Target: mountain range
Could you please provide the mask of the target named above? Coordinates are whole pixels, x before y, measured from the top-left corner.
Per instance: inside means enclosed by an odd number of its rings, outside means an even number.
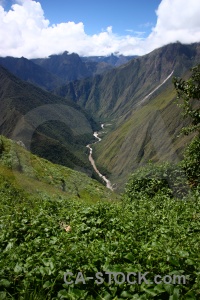
[[[7,137],[21,142],[29,150],[38,155],[56,163],[70,167],[74,169],[80,169],[86,172],[92,173],[92,169],[87,157],[87,151],[85,146],[91,139],[92,133],[97,127],[96,122],[78,105],[71,101],[54,95],[16,77],[4,68],[0,66],[0,130],[1,134]]]
[[[141,57],[136,57],[124,65],[97,76],[79,81],[71,82],[54,91],[57,95],[70,98],[85,109],[98,120],[103,123],[111,123],[108,134],[103,138],[102,142],[94,145],[94,156],[98,165],[105,169],[111,174],[110,178],[112,182],[116,183],[119,188],[123,187],[128,177],[135,169],[151,160],[157,162],[165,160],[174,161],[180,159],[182,151],[189,139],[183,136],[177,139],[180,130],[187,120],[183,121],[180,108],[174,103],[176,98],[176,93],[172,83],[173,76],[186,76],[190,68],[198,64],[200,60],[200,44],[185,45],[178,43],[167,45]]]
[[[11,57],[0,57],[0,64],[7,69],[16,76],[23,80],[31,83],[49,91],[55,90],[58,87],[63,85],[67,82],[75,80],[94,76],[94,75],[103,73],[107,70],[109,70],[121,65],[127,62],[133,58],[132,56],[125,56],[121,55],[117,56],[113,54],[109,56],[105,57],[81,57],[75,53],[70,54],[66,51],[59,55],[52,55],[47,58],[35,59],[29,60],[23,57],[19,58]]]
[[[63,54],[59,55],[52,55],[47,58],[37,59],[31,60],[36,64],[37,64],[53,74],[54,74],[66,82],[83,79],[83,78],[92,77],[95,75],[103,73],[108,70],[112,69],[120,65],[125,63],[134,57],[128,56],[122,56],[124,55],[117,56],[113,54],[109,56],[105,57],[80,57],[78,54],[74,53],[69,54],[66,50]]]
[[[199,100],[199,68],[189,70],[200,62],[200,44],[184,45],[176,43],[155,50],[147,55],[130,59],[118,56],[81,58],[76,54],[65,53],[35,60],[9,57],[0,59],[0,265],[0,299],[153,299],[199,299],[199,277],[200,261],[199,248],[200,202],[199,133],[187,147],[194,134],[180,135],[182,127],[189,124],[199,125]],[[187,109],[186,115],[193,118],[182,118],[183,99],[176,99],[180,87],[189,94],[189,102],[194,110]],[[133,271],[145,278],[147,272],[150,284],[128,281],[128,277]],[[113,279],[110,274],[127,274],[127,282]],[[109,274],[109,278],[99,276],[94,281],[94,271],[102,275]],[[154,274],[171,274],[162,277]],[[183,149],[187,150],[183,159]]]
[[[31,150],[39,155],[57,163],[80,169],[89,170],[91,167],[87,159],[86,145],[94,140],[92,132],[100,129],[100,124],[104,123],[106,133],[102,133],[102,141],[93,145],[93,155],[98,166],[111,180],[119,190],[123,188],[129,174],[140,166],[152,161],[156,163],[164,160],[177,161],[182,157],[182,150],[189,141],[190,137],[177,137],[182,127],[189,120],[182,120],[181,109],[175,104],[176,94],[172,82],[173,76],[188,76],[190,68],[198,64],[200,60],[200,43],[184,45],[178,42],[157,49],[146,55],[139,57],[123,57],[112,55],[108,57],[89,57],[81,58],[76,53],[69,54],[67,51],[60,55],[53,55],[48,58],[29,60],[22,58],[0,58],[0,64],[29,84],[20,80],[1,67],[1,121],[0,126],[1,134],[11,137],[18,120],[23,120],[20,124],[20,132],[15,136],[25,144],[30,143],[30,135],[25,133],[34,131],[33,139],[31,143]],[[47,104],[51,106],[56,116],[48,115],[54,119],[47,123],[45,118],[35,123],[40,124],[36,129],[24,116],[33,110]],[[53,144],[52,148],[48,146],[50,140]],[[62,110],[62,105],[66,106],[66,111]],[[41,109],[41,115],[46,115]],[[69,120],[65,122],[67,115]],[[52,92],[45,92],[44,89]]]

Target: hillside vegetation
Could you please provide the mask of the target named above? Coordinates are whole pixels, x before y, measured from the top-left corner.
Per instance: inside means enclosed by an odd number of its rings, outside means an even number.
[[[128,119],[123,122],[123,124],[112,130],[103,136],[101,143],[94,145],[94,155],[97,165],[106,170],[110,174],[109,177],[112,183],[116,184],[118,190],[123,190],[125,184],[128,178],[129,174],[138,168],[146,165],[150,161],[154,163],[160,163],[165,161],[176,162],[180,161],[183,157],[183,150],[192,138],[192,136],[188,136],[180,135],[181,128],[189,122],[188,118],[183,121],[181,108],[180,108],[175,104],[176,98],[176,93],[171,80],[171,83],[165,90],[154,97],[147,104],[130,111]],[[109,125],[105,130],[105,131],[110,130]]]
[[[0,300],[8,299],[19,300],[54,300],[58,299],[79,300],[120,300],[124,299],[141,300],[195,300],[200,298],[200,138],[200,65],[191,70],[187,78],[173,77],[174,90],[168,83],[163,88],[163,93],[148,99],[148,105],[142,105],[128,115],[123,115],[125,123],[118,123],[119,129],[110,124],[110,132],[104,139],[108,158],[104,167],[109,167],[108,160],[115,166],[115,154],[118,150],[125,168],[132,164],[128,157],[132,154],[125,147],[134,145],[137,151],[136,169],[130,176],[122,193],[118,195],[85,174],[51,162],[33,154],[25,149],[19,134],[16,140],[8,139],[1,134],[0,139]],[[40,151],[44,150],[44,156],[60,157],[56,146],[53,152],[43,137],[54,140],[58,132],[61,143],[65,141],[65,128],[56,122],[61,119],[53,119],[53,123],[42,127],[34,125],[46,115],[42,109],[31,129],[29,119],[23,118],[29,111],[33,111],[41,102],[53,105],[53,101],[66,101],[67,105],[66,111],[52,109],[60,116],[72,118],[71,109],[76,113],[71,126],[66,133],[73,148],[70,153],[75,155],[75,159],[80,159],[79,145],[83,146],[87,138],[84,133],[86,128],[93,131],[96,124],[88,113],[72,102],[54,96],[19,80],[0,67],[1,99],[0,103],[2,108],[0,129],[9,136],[12,132],[12,121],[16,132],[15,117],[22,121],[19,129],[24,128],[25,137],[30,137],[29,132],[34,128],[37,139],[40,143]],[[176,138],[176,134],[183,132],[181,143]],[[144,167],[145,156],[152,159]],[[174,159],[170,164],[168,154],[173,155]],[[118,168],[119,176],[123,174],[123,169]],[[181,107],[177,108],[176,99]],[[78,162],[75,167],[82,167]],[[179,153],[185,144],[184,151]],[[100,151],[95,147],[96,154]]]
[[[31,84],[25,82],[14,76],[5,69],[0,66],[0,133],[7,137],[23,142],[27,149],[40,156],[53,162],[86,172],[91,173],[92,169],[88,159],[86,148],[87,143],[91,140],[93,130],[97,129],[97,124],[90,115],[72,101],[58,97],[39,88]]]
[[[182,150],[191,139],[191,137],[178,137],[181,127],[185,126],[188,120],[183,121],[180,109],[173,103],[176,99],[176,93],[172,81],[174,76],[187,77],[189,69],[199,63],[200,57],[200,43],[185,45],[178,43],[174,43],[155,50],[148,54],[140,57],[135,58],[128,63],[106,73],[95,77],[69,83],[56,90],[57,95],[69,97],[84,108],[101,122],[113,125],[105,129],[109,132],[104,137],[101,143],[96,144],[94,148],[94,157],[97,163],[98,167],[103,169],[112,183],[116,185],[118,191],[122,191],[130,173],[137,168],[146,164],[151,160],[154,162],[161,162],[167,160],[172,162],[176,162],[182,158]]]
[[[57,95],[69,97],[77,103],[102,121],[110,121],[112,120],[119,125],[124,121],[124,117],[130,112],[137,107],[140,102],[150,93],[166,80],[166,79],[173,71],[173,76],[183,76],[190,68],[195,66],[199,62],[200,50],[200,45],[199,43],[188,45],[184,45],[180,43],[173,43],[155,50],[150,53],[133,59],[119,67],[97,76],[71,82],[56,90]],[[168,80],[164,86],[168,85]],[[149,97],[145,103],[148,103]]]
[[[66,82],[54,74],[48,71],[29,60],[23,57],[19,58],[11,57],[0,57],[0,65],[7,69],[8,70],[13,74],[21,79],[33,84],[34,84],[39,87],[50,91],[61,85],[65,83]]]
[[[200,237],[199,233],[200,217],[200,191],[197,189],[180,199],[173,194],[173,189],[160,179],[160,174],[155,170],[155,174],[159,174],[158,178],[151,176],[148,186],[142,177],[147,175],[146,170],[131,177],[124,195],[121,200],[108,190],[97,182],[90,179],[85,175],[63,167],[54,165],[29,153],[14,142],[1,137],[0,210],[0,226],[1,230],[0,241],[0,299],[120,299],[197,299],[200,292],[199,287]],[[146,279],[153,282],[156,274],[169,279],[177,275],[185,276],[186,283],[180,281],[172,282],[148,283],[144,281],[133,284],[126,282],[119,284],[109,280],[105,272],[121,272],[125,274],[132,272],[144,274],[148,272]],[[98,284],[91,280],[76,282],[78,272],[82,272],[84,278],[95,276],[96,272],[102,272],[103,284]],[[65,280],[75,282],[69,285],[65,282],[64,277],[65,272],[70,272],[74,274]],[[169,174],[167,165],[163,170]],[[131,277],[132,283],[136,277]],[[118,282],[122,280],[119,275]]]

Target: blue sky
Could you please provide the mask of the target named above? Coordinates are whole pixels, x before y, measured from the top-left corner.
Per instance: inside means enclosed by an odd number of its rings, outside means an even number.
[[[132,0],[59,0],[55,1],[51,0],[0,0],[0,56],[12,56],[19,57],[23,56],[28,58],[47,57],[52,54],[57,54],[67,51],[71,53],[75,52],[82,56],[101,55],[109,55],[112,53],[117,53],[127,55],[143,55],[157,48],[177,41],[188,44],[200,41],[200,0],[140,0],[136,1]]]
[[[145,32],[145,35],[149,34],[153,26],[155,26],[157,20],[155,11],[158,7],[161,1],[159,0],[104,0],[59,0],[55,1],[43,0],[39,0],[45,13],[45,17],[50,20],[51,24],[55,24],[63,22],[73,21],[76,23],[83,22],[86,34],[93,34],[98,33],[110,26],[112,26],[114,32],[120,35],[130,34],[136,32]]]

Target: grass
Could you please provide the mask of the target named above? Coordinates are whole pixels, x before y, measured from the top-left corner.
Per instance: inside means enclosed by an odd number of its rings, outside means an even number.
[[[85,175],[57,165],[36,157],[14,143],[2,137],[1,141],[0,206],[0,299],[34,300],[43,299],[145,299],[157,299],[181,300],[198,299],[200,292],[199,286],[200,280],[199,274],[200,264],[199,248],[200,244],[199,228],[200,222],[200,194],[198,189],[181,200],[172,197],[160,190],[151,197],[143,193],[139,196],[133,193],[131,179],[121,200],[113,193],[97,182],[90,179]],[[155,275],[184,275],[188,284],[167,284],[163,282],[159,284],[146,284],[145,282],[133,284],[126,282],[122,284],[116,284],[113,280],[109,284],[105,272],[130,272],[143,273],[148,272],[148,279],[153,280]],[[102,272],[105,280],[102,284],[97,284],[91,280],[86,280],[86,284],[82,283],[67,285],[64,280],[64,272],[73,272],[71,279],[75,281],[78,272],[82,272],[84,278],[94,276],[96,272]],[[59,178],[64,178],[69,190],[64,191]]]
[[[31,197],[11,188],[4,190],[1,184],[1,211],[1,235],[0,244],[1,254],[0,273],[1,299],[125,299],[193,299],[197,299],[199,292],[199,239],[198,234],[200,218],[199,214],[200,200],[197,195],[183,201],[179,201],[162,196],[158,196],[153,199],[144,198],[132,203],[128,201],[113,204],[104,201],[90,204],[63,197],[49,197],[43,193],[38,197]],[[71,279],[75,280],[78,272],[82,272],[85,277],[91,277],[97,272],[148,272],[151,280],[155,274],[166,275],[179,274],[187,276],[187,285],[170,285],[166,284],[154,285],[139,284],[133,285],[127,283],[119,285],[113,282],[109,285],[106,280],[103,285],[97,285],[92,281],[87,281],[86,285],[82,284],[65,285],[64,280],[64,274],[67,270],[74,274]],[[61,225],[63,222],[71,226],[71,231],[67,233]],[[5,196],[8,192],[12,193],[12,197]]]
[[[103,199],[114,200],[118,197],[95,180],[90,179],[87,175],[73,170],[63,166],[53,164],[47,160],[38,157],[25,150],[25,149],[14,142],[3,137],[1,137],[2,152],[0,161],[1,165],[0,173],[5,174],[9,174],[9,178],[12,177],[15,182],[26,191],[37,195],[38,191],[47,193],[50,197],[52,194],[59,195],[64,195],[70,197],[72,196],[81,200],[83,197],[84,201],[95,202]]]
[[[102,141],[94,146],[94,157],[98,166],[99,165],[112,174],[109,178],[113,183],[117,183],[118,190],[122,191],[130,173],[142,165],[146,165],[150,159],[156,163],[162,161],[173,161],[178,156],[181,160],[181,151],[191,139],[191,137],[182,136],[178,138],[179,131],[185,123],[182,121],[181,110],[174,104],[176,95],[175,91],[170,85],[161,92],[163,93],[156,94],[149,100],[147,104],[132,111],[126,121],[104,137]],[[159,154],[153,143],[153,137],[161,145],[156,148],[161,149],[162,154]],[[170,145],[167,144],[165,134],[169,135],[170,141],[169,139]],[[160,119],[164,123],[164,129],[160,121]]]

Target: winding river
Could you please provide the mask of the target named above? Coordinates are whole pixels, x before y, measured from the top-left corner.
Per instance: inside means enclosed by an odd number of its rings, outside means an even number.
[[[86,147],[89,148],[89,160],[91,164],[93,167],[93,168],[100,178],[102,178],[105,183],[106,183],[106,187],[110,189],[111,190],[113,190],[112,184],[111,183],[105,176],[101,174],[99,170],[97,168],[94,160],[92,156],[93,149],[92,148],[92,144],[88,144]],[[98,141],[94,142],[93,144],[95,144],[101,141],[101,138],[99,136],[99,132],[94,132],[93,135]],[[104,129],[104,124],[101,124],[101,128]]]

